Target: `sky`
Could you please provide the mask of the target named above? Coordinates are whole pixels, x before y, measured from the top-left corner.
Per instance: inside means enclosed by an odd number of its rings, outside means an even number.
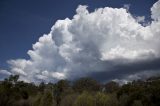
[[[124,83],[136,79],[141,79],[160,74],[160,51],[158,46],[160,42],[160,29],[159,31],[160,23],[160,1],[156,0],[81,0],[31,0],[1,0],[0,3],[0,74],[0,80],[11,74],[20,74],[20,79],[28,82],[51,81],[56,81],[60,79],[67,79],[72,80],[80,77],[89,76],[103,82],[112,80]]]

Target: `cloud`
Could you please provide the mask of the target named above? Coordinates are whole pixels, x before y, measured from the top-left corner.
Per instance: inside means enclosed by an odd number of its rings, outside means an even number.
[[[130,7],[130,4],[124,4],[123,7],[124,8],[129,11]]]
[[[158,59],[151,59],[135,61],[128,62],[128,60],[121,60],[123,59],[118,60],[106,61],[105,65],[106,64],[109,64],[110,67],[106,66],[108,68],[104,68],[104,70],[100,72],[94,72],[87,74],[90,76],[94,78],[95,78],[100,81],[104,81],[104,82],[109,80],[118,79],[120,80],[118,81],[125,80],[125,82],[130,81],[137,79],[144,78],[148,78],[148,76],[159,75],[160,75],[160,58],[156,58]],[[131,76],[133,77],[130,77]]]
[[[136,17],[137,21],[138,22],[145,22],[145,16],[138,16]]]
[[[8,76],[11,75],[11,72],[10,72],[6,70],[1,70],[0,68],[0,80],[2,80]]]
[[[140,72],[133,74],[129,75],[121,79],[113,79],[113,81],[117,82],[121,85],[125,84],[134,80],[137,80],[142,79],[140,80],[144,79],[147,79],[153,76],[160,76],[160,73],[159,72],[160,70],[154,70],[155,71],[151,70],[148,70]]]
[[[10,75],[11,73],[6,70],[0,70],[0,74],[6,75]]]
[[[20,79],[26,81],[30,82],[47,81],[56,81],[60,79],[73,79],[85,76],[91,76],[97,78],[102,77],[101,81],[111,80],[117,78],[123,79],[135,74],[142,73],[148,70],[156,70],[160,69],[160,66],[157,66],[155,61],[160,58],[160,52],[159,48],[160,42],[160,29],[159,13],[160,1],[156,2],[151,9],[153,21],[148,25],[144,26],[139,23],[142,19],[139,21],[129,13],[129,11],[123,8],[110,8],[112,7],[99,8],[92,12],[87,11],[87,6],[80,5],[76,10],[76,13],[72,19],[67,18],[63,20],[58,20],[53,26],[48,34],[44,34],[34,45],[33,43],[33,49],[28,51],[28,55],[31,57],[28,60],[24,59],[9,60],[8,62],[10,66],[10,72],[16,74],[20,74]],[[146,63],[147,60],[151,63]],[[160,73],[158,70],[157,73]]]
[[[160,7],[160,0],[158,0],[153,6],[151,9],[152,14],[151,17],[155,20],[159,20],[160,18],[160,11],[159,13]]]

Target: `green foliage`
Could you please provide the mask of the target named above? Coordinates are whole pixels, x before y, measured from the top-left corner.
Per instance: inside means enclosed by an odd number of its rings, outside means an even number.
[[[119,88],[119,84],[116,82],[112,81],[110,82],[105,84],[105,88],[106,92],[113,93],[111,92],[116,92]]]
[[[107,106],[107,102],[109,101],[110,97],[107,95],[103,93],[98,92],[95,96],[95,102],[96,106]]]
[[[68,93],[70,86],[69,87],[69,82],[66,80],[61,80],[57,82],[54,87],[54,95],[57,105],[60,105],[60,103],[63,97]]]
[[[135,101],[136,100],[140,100],[142,104],[142,105],[147,106],[159,106],[160,104],[160,80],[156,78],[156,79],[153,80],[153,77],[152,80],[140,81],[133,81],[133,82],[122,86],[118,93],[117,93],[119,98],[120,97],[124,95],[125,95],[129,96],[126,98],[127,102],[125,106],[132,105]],[[120,103],[122,101],[124,101],[120,99]]]
[[[79,95],[75,102],[75,106],[95,106],[94,97],[87,92],[84,92],[80,95]]]
[[[132,105],[133,106],[143,106],[142,102],[139,100],[135,100]]]
[[[160,106],[160,77],[156,77],[156,78],[153,77],[144,81],[139,80],[120,86],[115,82],[110,82],[104,85],[103,85],[92,79],[88,78],[82,78],[78,80],[73,83],[73,86],[70,85],[69,81],[65,80],[61,80],[54,84],[52,83],[45,84],[44,82],[40,83],[39,86],[38,86],[33,83],[28,83],[21,81],[18,80],[19,76],[17,75],[11,75],[3,81],[0,82],[0,106]],[[101,87],[105,88],[105,92],[100,89]]]
[[[110,98],[107,103],[107,106],[119,106],[119,102],[116,94],[112,93],[113,94],[108,94]]]
[[[119,99],[119,106],[128,106],[128,103],[129,99],[128,101],[129,96],[125,94],[124,94],[120,96]]]
[[[96,80],[89,78],[80,78],[82,79],[77,79],[79,80],[75,81],[73,86],[74,90],[78,92],[89,91],[89,92],[92,91],[96,91],[100,90],[100,85]]]
[[[19,79],[19,75],[10,75],[8,79],[5,79],[5,81],[10,82],[13,84],[17,83],[18,79]]]
[[[42,81],[39,85],[39,90],[42,92],[44,92],[45,87],[45,83],[43,82]]]
[[[75,100],[77,99],[78,95],[79,94],[74,93],[72,94],[66,95],[62,100],[60,106],[74,106],[75,104]]]
[[[49,91],[44,91],[44,93],[42,94],[38,94],[33,101],[32,105],[33,103],[33,106],[56,106],[56,102],[54,100],[52,93]]]

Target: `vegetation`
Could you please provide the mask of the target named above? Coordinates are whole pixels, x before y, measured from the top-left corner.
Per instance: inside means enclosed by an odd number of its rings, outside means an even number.
[[[21,81],[18,80],[20,76],[16,75],[11,75],[3,81],[0,82],[0,106],[160,106],[160,77],[153,77],[148,79],[144,81],[138,80],[121,86],[120,87],[118,83],[112,81],[105,84],[102,84],[93,79],[89,78],[82,78],[77,80],[73,82],[70,82],[66,80],[61,80],[56,83],[50,83],[46,84],[42,82],[38,85],[36,85],[32,83],[28,83]]]

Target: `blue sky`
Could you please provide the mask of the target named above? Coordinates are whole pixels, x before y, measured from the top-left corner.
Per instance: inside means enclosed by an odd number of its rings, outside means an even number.
[[[93,12],[95,9],[102,8],[106,7],[119,8],[123,7],[125,5],[129,5],[129,9],[130,15],[131,13],[133,17],[140,16],[145,16],[145,22],[151,22],[151,13],[150,9],[154,3],[158,1],[159,0],[22,0],[1,0],[0,3],[0,57],[0,68],[3,69],[9,69],[10,65],[9,65],[5,62],[12,59],[17,59],[21,58],[26,59],[30,59],[30,58],[27,53],[27,51],[32,49],[32,44],[36,43],[40,37],[44,34],[48,34],[50,32],[51,28],[55,23],[57,20],[62,19],[62,20],[68,17],[68,18],[72,19],[76,12],[78,5],[87,5],[90,12]]]
[[[80,4],[83,5],[88,5],[88,9],[91,11],[95,10],[96,8],[109,6],[110,7],[118,8],[123,7],[124,4],[128,4],[130,5],[130,9],[129,10],[132,14],[140,16],[145,16],[149,21],[150,17],[150,10],[151,6],[158,0],[104,0],[22,0],[1,0],[0,3],[0,35],[0,46],[1,50],[0,55],[0,67],[5,67],[6,65],[6,61],[10,59],[21,58],[28,58],[27,51],[32,48],[32,44],[36,42],[38,38],[44,34],[45,33],[49,33],[50,29],[55,22],[59,19],[64,19],[67,17],[71,18],[75,14],[75,10]]]

